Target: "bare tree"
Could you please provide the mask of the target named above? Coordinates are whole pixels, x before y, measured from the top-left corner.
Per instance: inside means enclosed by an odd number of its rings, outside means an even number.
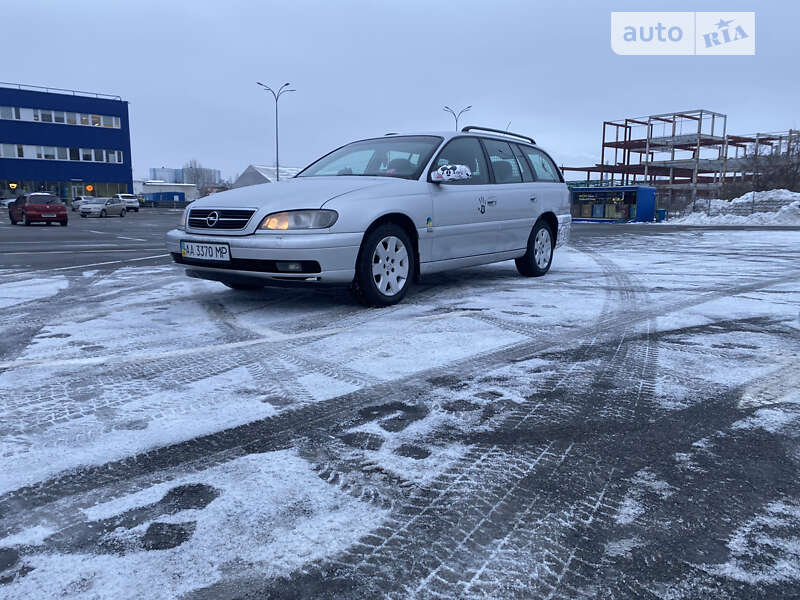
[[[720,197],[724,199],[732,199],[752,191],[760,191],[783,188],[793,191],[800,191],[800,136],[796,132],[787,144],[784,151],[777,152],[767,145],[751,148],[741,169],[743,176],[724,185]]]
[[[205,190],[216,183],[213,170],[204,168],[197,159],[192,159],[183,166],[183,173],[184,183],[194,183],[203,196],[203,190]]]

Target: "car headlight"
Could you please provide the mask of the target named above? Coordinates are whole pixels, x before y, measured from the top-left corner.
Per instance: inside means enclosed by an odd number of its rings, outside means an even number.
[[[185,208],[182,214],[179,226],[182,228],[185,228],[188,214],[188,208],[189,207]]]
[[[260,229],[275,230],[320,229],[331,227],[338,220],[338,213],[332,210],[314,209],[316,210],[298,210],[278,212],[267,215],[261,223]]]

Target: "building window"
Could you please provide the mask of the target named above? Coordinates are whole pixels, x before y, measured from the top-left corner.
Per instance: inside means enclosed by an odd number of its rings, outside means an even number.
[[[24,156],[24,149],[23,145],[17,145],[17,157],[19,158],[23,158]]]
[[[117,162],[116,157],[116,151],[111,150],[107,150],[106,153],[107,158],[107,162],[111,163],[115,163]]]
[[[101,149],[95,149],[94,152],[94,160],[97,162],[105,162],[105,151]]]
[[[55,160],[56,158],[56,148],[54,147],[43,147],[43,158],[46,159],[51,160]]]
[[[57,150],[57,159],[60,160],[67,160],[67,155],[68,149],[64,147],[59,147],[55,150]]]
[[[69,148],[69,160],[74,161],[78,161],[80,160],[80,156],[79,149],[77,148]]]
[[[4,106],[0,106],[0,119],[7,120],[16,120],[75,125],[79,125],[121,129],[121,117],[110,115],[82,114],[58,110]]]
[[[0,151],[2,156],[6,158],[16,158],[17,155],[15,146],[12,144],[7,144],[3,143],[5,144],[0,145]]]
[[[93,159],[93,153],[92,149],[81,149],[81,160],[84,161],[92,161]]]

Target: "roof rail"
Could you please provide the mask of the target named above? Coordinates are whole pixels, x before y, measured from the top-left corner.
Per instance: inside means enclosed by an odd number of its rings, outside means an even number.
[[[39,86],[24,84],[5,82],[0,82],[0,87],[29,91],[43,91],[46,93],[61,93],[69,95],[87,97],[91,97],[103,99],[109,99],[121,101],[121,96],[106,94],[59,88]]]
[[[512,137],[524,140],[530,143],[535,145],[536,143],[534,139],[530,137],[515,133],[502,130],[485,127],[477,126],[464,126],[461,131],[464,132],[474,131],[474,130],[494,133]]]

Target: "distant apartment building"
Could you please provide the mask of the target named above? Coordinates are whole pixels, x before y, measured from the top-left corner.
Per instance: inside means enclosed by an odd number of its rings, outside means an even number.
[[[152,181],[162,181],[166,183],[179,184],[184,184],[188,183],[200,186],[208,186],[220,184],[222,180],[220,170],[201,167],[194,167],[174,168],[160,167],[160,168],[149,168],[149,179]]]
[[[14,197],[26,192],[48,191],[66,199],[82,195],[106,196],[133,191],[128,113],[128,103],[117,96],[23,85],[0,83],[0,197]]]

